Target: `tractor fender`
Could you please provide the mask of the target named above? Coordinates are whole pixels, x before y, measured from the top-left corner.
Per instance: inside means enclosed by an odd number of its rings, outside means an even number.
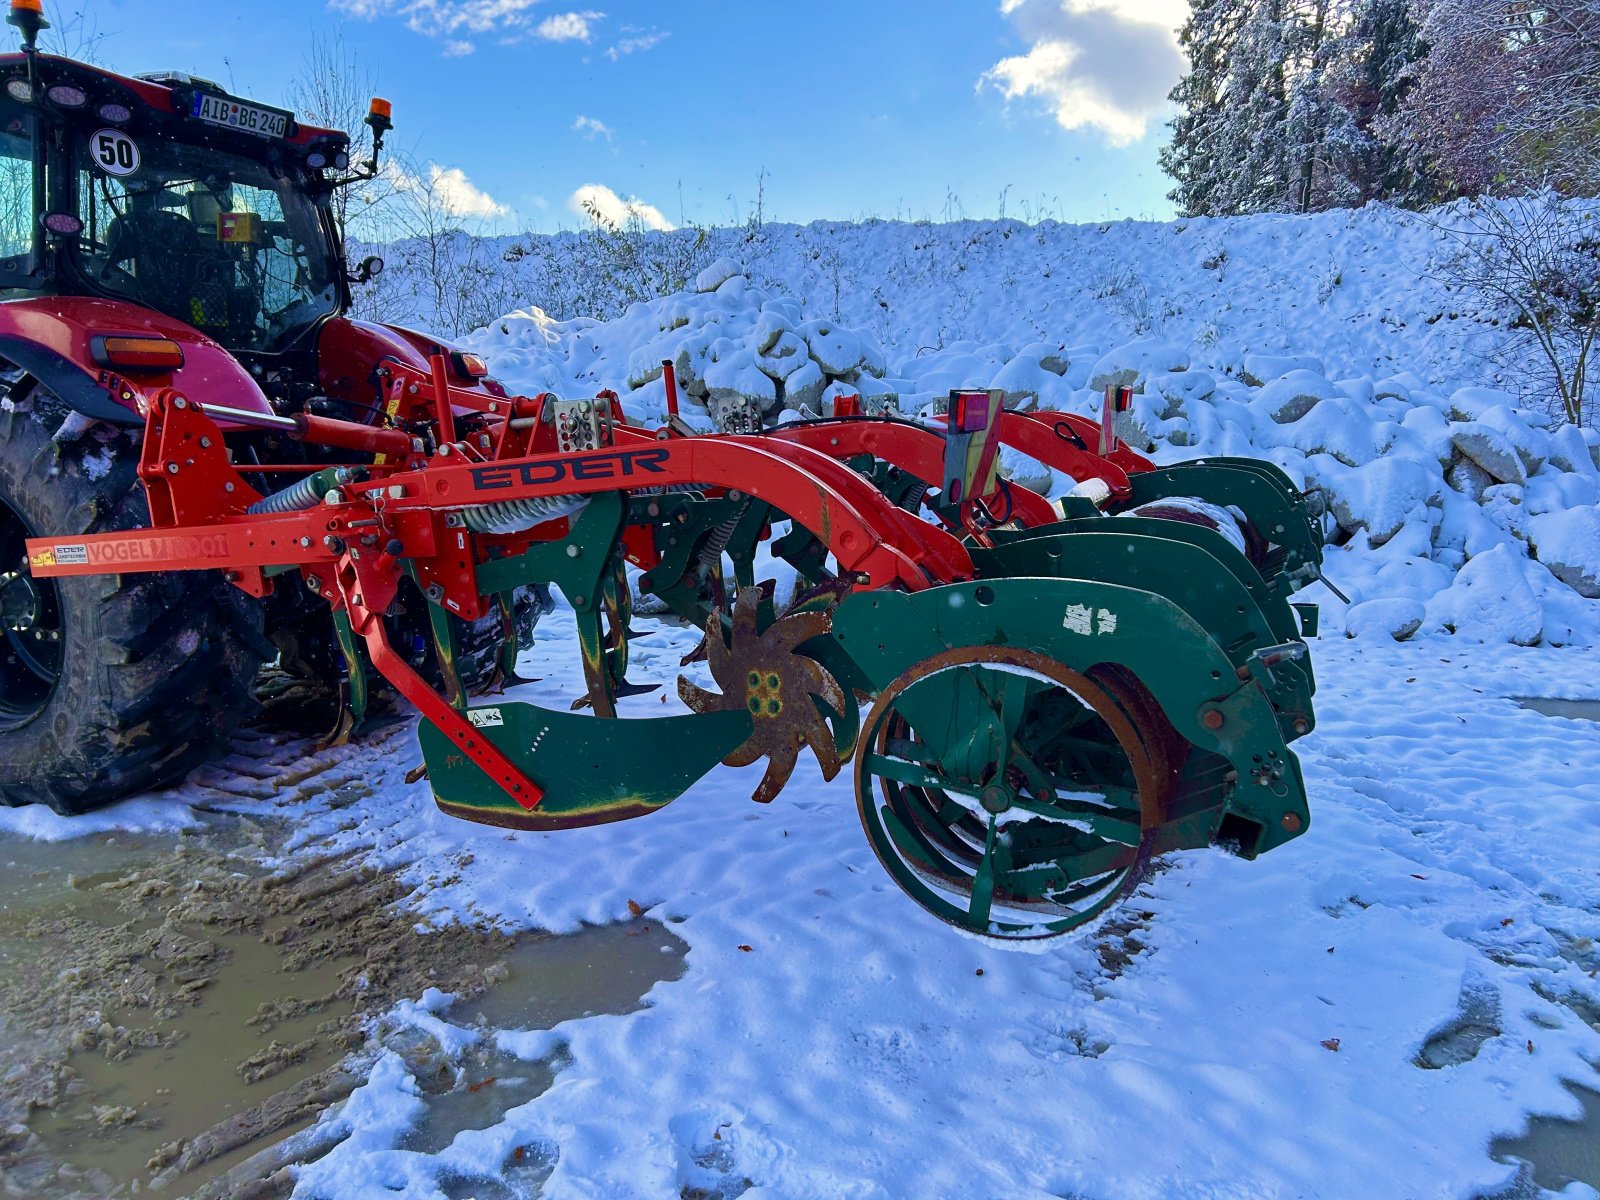
[[[1223,804],[1226,811],[1261,827],[1252,855],[1278,846],[1308,829],[1310,816],[1299,762],[1285,742],[1270,700],[1254,680],[1241,682],[1226,654],[1188,614],[1164,597],[1126,586],[1082,580],[1018,577],[952,584],[913,593],[859,592],[845,598],[834,613],[832,635],[878,691],[914,665],[956,646],[1007,645],[1037,651],[1081,673],[1105,663],[1124,666],[1149,690],[1177,732],[1193,745],[1227,759],[1236,778]]]
[[[323,323],[318,340],[319,381],[324,394],[333,399],[359,406],[371,405],[376,397],[374,372],[383,362],[395,362],[424,374],[430,370],[429,356],[439,353],[450,353],[460,348],[426,335],[399,327],[338,316]],[[451,377],[452,387],[469,391],[479,387],[495,395],[504,395],[504,390],[497,382]]]
[[[152,310],[122,301],[81,297],[40,297],[0,302],[0,355],[43,382],[64,402],[85,416],[125,426],[143,426],[145,417],[137,406],[138,392],[171,387],[196,400],[264,414],[275,412],[264,394],[242,365],[225,349],[193,327]],[[92,344],[95,337],[120,336],[166,337],[182,346],[185,363],[175,370],[127,372],[125,378],[95,363]]]

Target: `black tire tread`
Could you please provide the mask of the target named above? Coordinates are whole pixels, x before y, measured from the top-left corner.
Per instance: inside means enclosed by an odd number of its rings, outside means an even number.
[[[61,681],[47,708],[30,723],[0,734],[0,804],[43,803],[64,814],[80,813],[135,792],[172,784],[224,747],[240,719],[254,710],[253,684],[264,655],[260,607],[212,571],[59,579],[66,650]],[[53,395],[25,378],[7,388],[12,405],[0,414],[0,499],[17,507],[38,532],[85,533],[121,530],[149,524],[145,496],[136,476],[137,444],[128,434],[95,427],[76,439],[57,443],[53,435],[69,413]]]

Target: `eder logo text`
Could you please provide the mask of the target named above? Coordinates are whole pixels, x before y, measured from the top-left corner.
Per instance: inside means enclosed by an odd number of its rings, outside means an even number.
[[[501,466],[478,467],[471,470],[471,476],[475,489],[480,491],[574,481],[624,478],[639,474],[662,474],[671,452],[663,447],[631,451],[622,451],[599,455],[586,455]]]

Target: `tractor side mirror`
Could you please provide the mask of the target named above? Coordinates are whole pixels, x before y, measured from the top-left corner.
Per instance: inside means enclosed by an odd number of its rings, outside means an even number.
[[[381,274],[385,266],[384,261],[380,256],[370,255],[362,260],[352,281],[358,284],[365,284]]]

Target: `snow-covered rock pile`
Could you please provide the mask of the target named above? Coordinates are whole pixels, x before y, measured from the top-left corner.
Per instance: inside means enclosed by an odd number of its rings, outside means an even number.
[[[955,387],[1000,388],[1011,407],[1059,409],[1098,417],[1105,385],[1132,387],[1133,407],[1118,418],[1120,435],[1164,462],[1215,454],[1266,457],[1326,499],[1329,576],[1352,600],[1349,610],[1331,603],[1328,624],[1353,636],[1407,637],[1419,630],[1445,630],[1488,641],[1565,644],[1600,642],[1600,430],[1582,430],[1521,407],[1512,394],[1481,386],[1441,387],[1407,370],[1377,378],[1366,372],[1332,378],[1320,356],[1303,353],[1245,353],[1235,367],[1214,371],[1193,366],[1203,355],[1183,343],[1150,337],[1099,343],[1038,340],[1023,345],[962,341],[890,358],[872,333],[806,316],[801,302],[758,288],[729,260],[702,271],[693,289],[631,307],[615,321],[554,321],[536,309],[510,314],[468,339],[506,383],[519,391],[585,395],[614,387],[635,419],[660,421],[666,406],[661,361],[673,360],[686,402],[711,416],[732,397],[751,397],[769,420],[816,413],[840,392],[895,398],[904,412],[917,411]],[[1017,482],[1057,496],[1072,484],[1020,455],[1007,452],[1001,464]]]
[[[1119,423],[1122,436],[1164,461],[1207,455],[1255,455],[1273,460],[1305,487],[1319,489],[1327,501],[1328,574],[1354,601],[1344,623],[1351,637],[1380,632],[1403,638],[1420,629],[1443,629],[1489,641],[1573,643],[1600,640],[1600,542],[1600,431],[1581,429],[1520,408],[1511,395],[1479,386],[1441,392],[1413,376],[1328,380],[1314,357],[1252,359],[1246,371],[1257,383],[1207,376],[1189,389],[1177,383],[1187,372],[1152,372]],[[1094,396],[1079,394],[1073,401],[1080,411],[1092,411]]]
[[[882,381],[886,361],[876,338],[825,319],[806,319],[799,301],[762,292],[731,260],[720,259],[699,273],[692,289],[654,301],[634,304],[618,319],[604,323],[582,319],[556,323],[536,308],[510,314],[472,336],[472,343],[510,381],[535,380],[541,389],[569,393],[593,390],[588,381],[599,380],[623,393],[631,411],[641,418],[660,418],[664,402],[663,361],[672,361],[683,399],[714,417],[722,406],[741,398],[754,401],[762,414],[773,419],[782,409],[817,416],[825,396],[842,392],[885,398],[894,394]]]
[[[736,261],[756,288],[800,300],[806,319],[825,317],[854,330],[871,330],[892,361],[964,343],[1022,348],[1047,338],[1109,347],[1152,336],[1189,348],[1195,368],[1268,382],[1289,368],[1251,372],[1245,358],[1315,353],[1334,379],[1369,373],[1376,380],[1405,370],[1451,387],[1480,382],[1516,390],[1521,367],[1501,359],[1507,329],[1476,311],[1472,299],[1441,277],[1435,262],[1457,246],[1440,228],[1452,219],[1447,209],[1423,215],[1373,204],[1363,209],[1310,214],[1070,224],[1008,220],[814,222],[645,234],[635,254],[675,264],[642,278],[635,258],[607,261],[591,235],[568,233],[457,240],[445,248],[445,293],[464,292],[503,311],[533,303],[557,318],[622,316],[626,296],[679,276],[678,264]],[[460,305],[435,313],[440,256],[374,245],[391,263],[377,284],[357,290],[364,315],[451,333],[463,318]],[[628,289],[615,286],[618,273],[634,281]]]

